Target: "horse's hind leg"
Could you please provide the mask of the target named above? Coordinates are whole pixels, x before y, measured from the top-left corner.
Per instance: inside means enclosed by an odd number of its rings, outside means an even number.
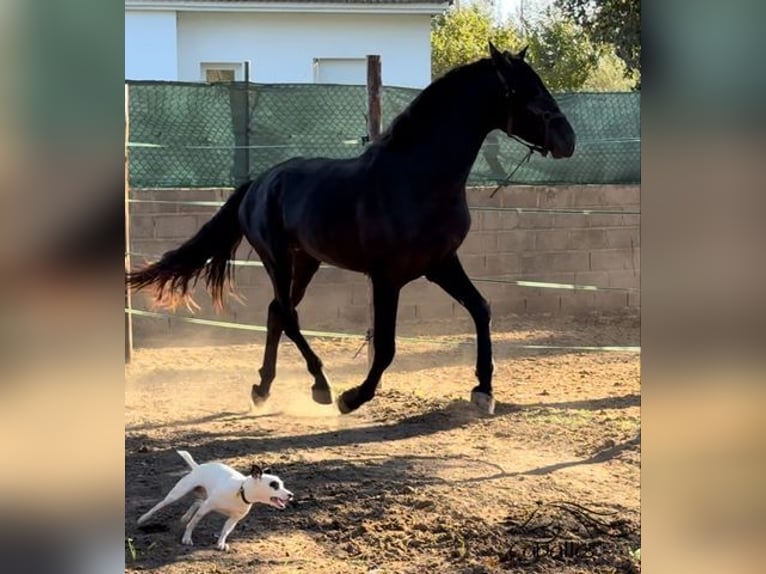
[[[257,404],[264,401],[268,397],[272,383],[276,375],[276,366],[278,346],[283,330],[282,310],[278,302],[275,298],[270,304],[268,310],[266,343],[264,353],[263,364],[259,372],[261,377],[260,385],[253,385],[251,394],[253,402]],[[290,299],[293,306],[297,306],[305,294],[306,288],[319,267],[319,261],[299,251],[294,258],[292,285],[291,286]],[[331,402],[331,398],[327,398],[324,403]]]
[[[286,249],[281,251],[279,260],[263,261],[272,280],[275,292],[275,297],[281,316],[284,333],[294,342],[306,361],[307,369],[313,376],[315,381],[312,387],[312,396],[315,401],[321,404],[331,404],[333,399],[330,384],[323,370],[323,363],[311,348],[301,332],[293,298],[301,299],[309,281],[318,267],[318,262],[301,252],[289,255]],[[293,278],[294,273],[302,278],[296,282]]]
[[[278,345],[283,330],[282,323],[281,310],[277,301],[273,299],[268,308],[267,329],[266,341],[262,366],[259,371],[261,379],[259,385],[253,385],[251,392],[251,397],[254,404],[260,404],[268,398],[271,386],[276,374],[276,365]]]
[[[475,324],[477,340],[477,357],[475,373],[479,383],[471,392],[471,401],[488,414],[493,414],[495,405],[492,395],[492,377],[494,368],[490,332],[490,310],[488,302],[474,286],[466,274],[457,256],[453,255],[439,266],[426,274],[426,278],[440,286],[458,302],[468,310]]]
[[[395,353],[395,333],[396,319],[399,295],[399,288],[393,287],[382,281],[373,279],[374,333],[372,340],[374,352],[372,365],[364,382],[359,386],[346,390],[338,399],[338,409],[345,414],[355,410],[373,398],[378,384],[385,370],[393,360]]]

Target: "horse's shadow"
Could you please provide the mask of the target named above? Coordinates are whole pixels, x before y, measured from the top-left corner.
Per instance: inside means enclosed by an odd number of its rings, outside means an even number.
[[[488,417],[471,404],[466,400],[454,399],[445,405],[435,406],[425,411],[392,421],[382,421],[370,426],[359,426],[286,436],[273,436],[266,430],[252,426],[246,430],[251,435],[246,437],[232,437],[230,432],[189,432],[184,435],[188,443],[205,443],[207,447],[223,454],[249,452],[278,452],[290,449],[325,448],[393,441],[425,436],[464,427]],[[489,417],[503,417],[540,408],[586,410],[597,410],[607,408],[628,408],[640,405],[640,394],[629,394],[618,397],[598,398],[566,402],[518,404],[497,402],[494,414]],[[251,420],[281,416],[281,412],[255,412],[226,412],[174,423],[173,426],[191,426],[205,422],[226,421],[240,421],[244,424]],[[150,449],[162,450],[162,443],[141,434],[126,435],[126,453],[139,448],[145,452]],[[125,430],[131,431],[152,430],[166,425],[150,425],[131,427]],[[171,453],[170,458],[176,457]]]
[[[303,531],[320,543],[331,543],[334,531],[352,527],[364,520],[379,520],[386,516],[393,505],[406,504],[406,493],[437,482],[436,478],[429,477],[420,470],[415,457],[407,456],[347,458],[336,457],[308,462],[291,461],[272,469],[283,478],[297,497],[283,513],[257,504],[235,529],[229,539],[230,545],[235,548],[250,541],[267,539]],[[203,560],[207,553],[214,552],[215,539],[223,524],[224,517],[214,514],[206,516],[194,531],[195,547],[187,547],[180,544],[183,526],[178,520],[191,501],[185,498],[158,513],[152,521],[139,528],[136,524],[137,517],[166,493],[185,470],[174,453],[163,453],[158,457],[158,471],[151,485],[126,481],[125,532],[131,547],[126,556],[127,564],[146,569],[157,568],[170,563],[187,560],[197,552]],[[199,445],[194,454],[204,460],[204,452],[213,449],[207,445]],[[136,455],[129,455],[125,466],[130,467],[135,464]],[[260,559],[248,556],[247,560],[257,567]],[[226,558],[235,561],[243,557],[235,550],[234,555]]]
[[[191,427],[202,424],[214,422],[228,422],[243,421],[256,418],[265,418],[279,416],[280,413],[274,412],[255,413],[226,411],[188,419],[181,421],[177,421],[158,423],[144,423],[125,427],[127,433],[135,433],[141,431],[145,431],[156,430],[171,427],[180,427],[187,426]]]
[[[308,450],[404,440],[471,426],[487,417],[466,400],[454,400],[448,404],[390,422],[287,436],[272,436],[265,429],[247,428],[247,434],[190,432],[184,434],[182,444],[168,445],[166,441],[138,433],[126,436],[126,537],[131,539],[131,549],[126,556],[129,563],[145,568],[153,568],[180,560],[199,550],[210,551],[223,522],[223,517],[209,516],[194,530],[199,549],[184,547],[179,543],[183,528],[178,519],[186,507],[182,501],[159,513],[155,519],[140,530],[135,524],[137,517],[163,496],[187,470],[173,448],[189,448],[198,461],[241,457],[243,453],[278,453],[293,449]],[[336,529],[386,517],[395,504],[400,512],[421,488],[436,485],[460,485],[497,480],[512,476],[548,474],[565,467],[602,462],[639,443],[634,439],[584,459],[566,461],[510,473],[485,461],[468,461],[487,468],[474,478],[449,481],[429,471],[433,464],[466,464],[466,457],[458,454],[432,456],[416,453],[384,455],[363,454],[345,458],[336,452],[321,460],[275,460],[272,468],[296,494],[295,503],[283,513],[256,506],[235,530],[230,542],[263,538],[302,530],[321,543]],[[499,403],[493,417],[513,416],[540,405],[518,405]],[[606,399],[556,404],[556,408],[598,408]],[[205,421],[234,417],[246,421],[246,416],[223,412],[219,417],[204,417]],[[633,405],[633,397],[626,397],[621,406]]]
[[[472,480],[446,480],[428,471],[429,463],[463,465],[469,462],[478,467],[481,461],[467,461],[459,455],[427,456],[412,454],[383,457],[365,456],[350,458],[335,457],[317,461],[294,461],[281,464],[276,470],[296,494],[296,500],[283,513],[257,505],[237,527],[229,540],[231,546],[246,545],[249,541],[274,539],[302,532],[333,554],[347,534],[363,523],[385,521],[417,508],[425,523],[436,523],[447,510],[448,502],[433,504],[433,486],[458,487],[477,482],[493,481],[520,475],[532,476],[554,472],[557,468],[595,462],[594,458],[605,460],[628,445],[619,445],[603,456],[509,473],[488,464],[482,475]],[[184,526],[177,520],[187,506],[182,501],[159,513],[156,520],[139,529],[135,524],[136,519],[150,502],[135,502],[148,494],[145,485],[138,494],[134,485],[128,484],[128,501],[126,505],[126,537],[130,538],[135,557],[128,555],[128,563],[146,569],[156,568],[178,561],[203,559],[212,552],[215,539],[223,523],[223,516],[209,515],[195,529],[195,547],[190,548],[179,544]],[[152,487],[155,498],[169,489],[178,477],[164,471]],[[496,527],[477,516],[472,516],[474,531],[479,521],[484,532],[497,536]],[[268,559],[247,554],[248,565],[257,566]],[[226,560],[240,561],[244,555],[236,551]],[[303,561],[298,557],[288,559],[291,565]],[[179,466],[176,462],[172,470],[177,471]]]
[[[322,448],[401,440],[433,434],[462,427],[487,417],[466,400],[455,399],[446,405],[434,407],[426,411],[392,421],[365,426],[364,425],[288,436],[272,436],[269,431],[251,425],[246,430],[249,436],[232,436],[232,432],[209,432],[191,431],[183,434],[186,444],[200,443],[222,456],[232,453],[240,454],[244,452],[277,452],[293,449]],[[127,428],[130,433],[126,437],[126,453],[135,452],[162,451],[163,441],[134,431],[150,430],[170,425],[150,424]],[[173,426],[190,426],[205,422],[237,420],[245,424],[251,419],[280,416],[282,412],[254,413],[221,413],[174,423]],[[521,410],[520,406],[508,404],[497,404],[494,416],[505,416]],[[169,449],[166,455],[172,460],[178,457]]]

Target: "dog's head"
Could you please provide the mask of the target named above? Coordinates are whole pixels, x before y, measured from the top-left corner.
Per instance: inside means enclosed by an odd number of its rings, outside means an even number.
[[[269,473],[269,469],[262,469],[257,465],[253,464],[249,475],[243,485],[246,497],[248,501],[257,502],[269,505],[279,509],[284,509],[289,501],[293,499],[293,493],[285,488],[283,482],[278,476]]]

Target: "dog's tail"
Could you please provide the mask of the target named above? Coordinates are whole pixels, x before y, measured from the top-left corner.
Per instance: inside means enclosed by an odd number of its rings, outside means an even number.
[[[177,454],[183,459],[192,470],[196,469],[199,466],[194,460],[188,451],[182,450],[176,450]]]

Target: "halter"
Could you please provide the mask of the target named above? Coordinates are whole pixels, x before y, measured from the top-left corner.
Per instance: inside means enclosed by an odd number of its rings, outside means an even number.
[[[530,143],[513,134],[511,129],[512,125],[512,116],[509,114],[506,124],[506,132],[509,137],[528,148],[528,152],[501,184],[499,184],[489,197],[493,197],[500,188],[509,184],[512,177],[519,168],[530,159],[533,152],[537,152],[546,157],[549,150],[545,147]],[[534,109],[529,111],[541,117],[544,124],[544,144],[547,145],[549,138],[549,128],[551,120],[565,117],[561,112],[536,112]],[[508,84],[505,78],[497,67],[493,65],[503,90],[503,98],[509,106],[516,93]]]

